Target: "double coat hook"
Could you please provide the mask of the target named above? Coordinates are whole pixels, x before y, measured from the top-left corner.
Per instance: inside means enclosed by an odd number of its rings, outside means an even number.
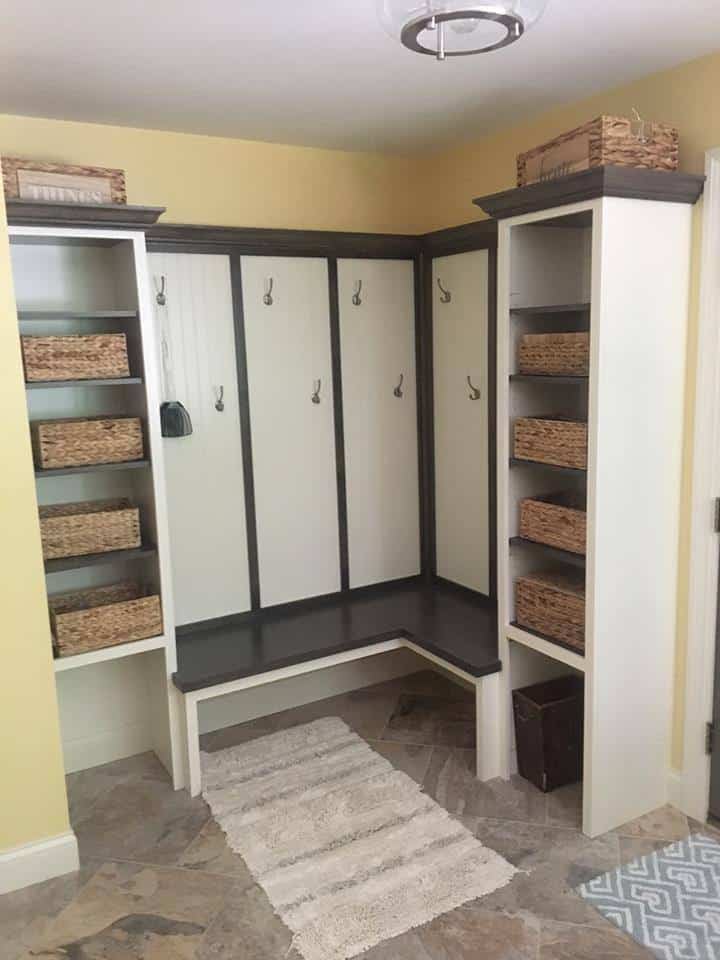
[[[441,280],[437,277],[437,285],[441,292],[440,298],[441,302],[446,304],[451,302],[452,298],[451,292],[443,287]]]
[[[355,292],[352,297],[352,301],[353,305],[358,306],[362,304],[361,294],[362,288],[362,279],[357,281]]]
[[[316,381],[313,381],[313,392],[311,398],[311,402],[314,404],[320,404],[321,379],[317,379]]]
[[[481,393],[480,389],[474,386],[469,375],[468,374],[467,378],[467,383],[470,390],[469,399],[475,401],[481,399]]]

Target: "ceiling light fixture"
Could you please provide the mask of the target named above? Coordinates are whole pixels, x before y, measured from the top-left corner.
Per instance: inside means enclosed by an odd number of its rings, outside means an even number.
[[[522,37],[543,12],[548,0],[497,0],[491,3],[474,3],[469,0],[379,0],[378,4],[381,22],[392,37],[401,41],[403,45],[414,52],[435,56],[438,60],[487,52],[510,45]]]

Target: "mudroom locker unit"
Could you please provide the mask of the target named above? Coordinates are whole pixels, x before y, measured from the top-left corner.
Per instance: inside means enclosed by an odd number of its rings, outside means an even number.
[[[480,223],[420,238],[158,226],[148,235],[149,269],[154,290],[164,399],[182,401],[194,422],[191,436],[164,439],[176,620],[184,634],[256,612],[379,585],[438,578],[485,598],[493,596],[492,426],[494,225]]]

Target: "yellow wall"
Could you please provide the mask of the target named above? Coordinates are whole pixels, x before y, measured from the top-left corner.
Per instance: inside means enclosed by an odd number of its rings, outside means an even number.
[[[83,163],[125,169],[130,203],[166,206],[165,222],[223,225],[387,232],[409,232],[415,230],[422,212],[412,195],[411,163],[407,158],[367,153],[354,153],[94,124],[0,115],[0,155]]]
[[[0,817],[0,850],[60,834],[68,829],[68,821],[48,616],[25,395],[9,259],[4,200],[0,194],[0,408],[2,419],[2,479],[0,489],[0,528],[2,532],[3,556],[0,580],[0,607],[3,617],[0,638],[0,767],[2,771],[2,813]]]
[[[682,171],[704,173],[704,152],[720,145],[720,109],[712,108],[712,92],[720,89],[720,52],[712,55],[545,113],[528,122],[489,137],[451,148],[422,159],[421,164],[423,182],[416,187],[424,198],[425,230],[434,229],[464,222],[484,215],[470,202],[472,198],[513,187],[515,183],[515,159],[518,154],[602,113],[631,116],[633,106],[646,118],[674,123],[680,129],[680,163]],[[683,485],[682,490],[680,560],[672,760],[675,767],[682,766],[685,699],[685,669],[688,613],[690,501],[696,365],[702,206],[702,201],[696,207],[693,226],[693,271],[688,336]]]

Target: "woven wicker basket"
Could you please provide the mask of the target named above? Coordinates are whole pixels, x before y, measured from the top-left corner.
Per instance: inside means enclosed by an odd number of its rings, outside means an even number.
[[[530,334],[521,337],[518,356],[518,366],[520,374],[554,376],[587,376],[589,371],[589,332],[572,332],[568,333]]]
[[[130,376],[127,348],[127,339],[124,333],[57,336],[21,336],[26,382],[121,378]]]
[[[132,461],[142,459],[144,454],[142,427],[140,419],[132,417],[96,417],[88,418],[35,421],[31,423],[31,433],[36,466],[43,469]]]
[[[139,510],[126,499],[109,500],[59,504],[39,507],[43,554],[45,559],[50,559],[93,554],[140,547],[141,542]]]
[[[126,582],[109,586],[97,587],[66,594],[52,595],[48,598],[55,651],[58,657],[68,656],[142,639],[161,635],[163,630],[160,600],[158,595],[148,593],[147,589],[139,584]]]
[[[520,521],[519,528],[520,536],[533,541],[582,555],[586,554],[586,514],[584,498],[580,494],[564,493],[545,497],[527,498],[520,501]]]
[[[624,117],[602,116],[519,155],[517,159],[517,182],[519,187],[604,165],[613,165],[674,171],[678,169],[679,151],[679,132],[669,124],[650,122],[645,123],[642,137],[634,135],[633,122]]]
[[[516,622],[520,625],[566,645],[580,652],[584,652],[585,616],[585,596],[584,573],[552,573],[534,574],[519,578],[516,582]]]
[[[514,458],[586,470],[587,462],[587,423],[583,421],[555,418],[528,418],[517,418],[514,428]]]

